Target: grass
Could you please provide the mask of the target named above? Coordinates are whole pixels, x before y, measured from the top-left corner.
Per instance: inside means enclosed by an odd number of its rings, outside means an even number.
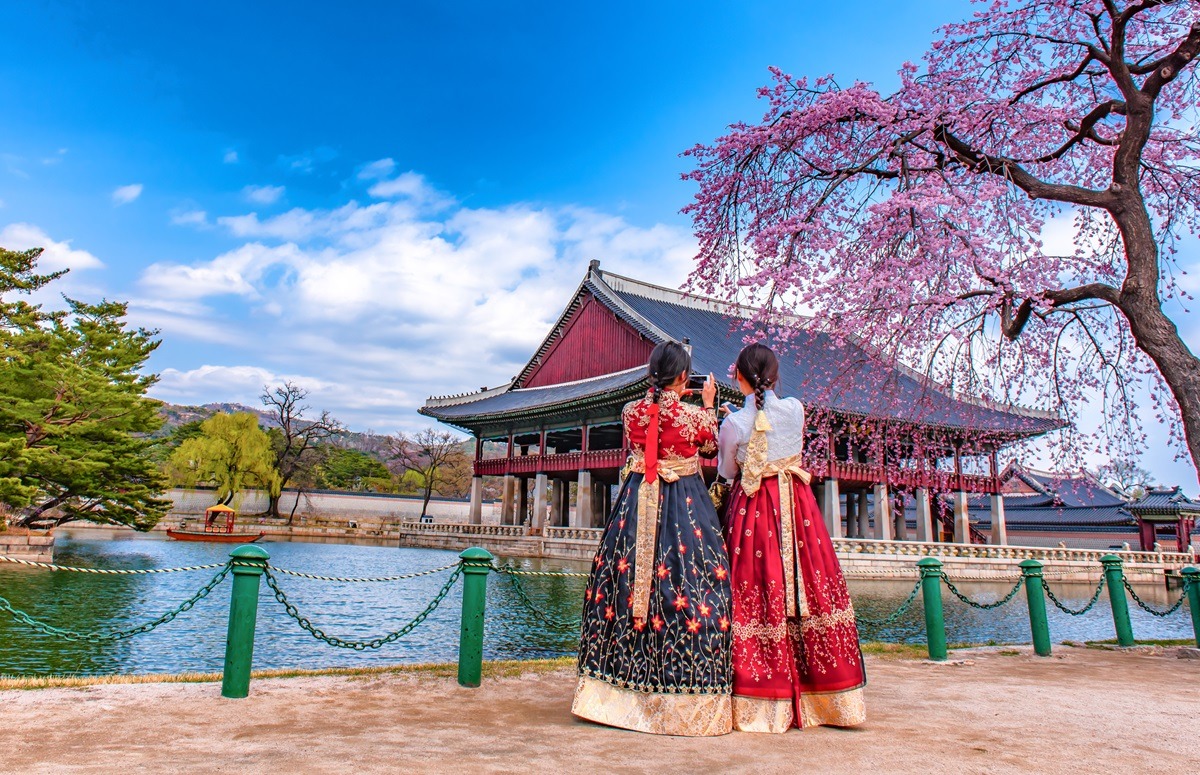
[[[206,683],[219,682],[222,677],[220,673],[189,672],[176,674],[72,676],[0,676],[0,690],[27,690],[49,688],[77,688],[102,685],[184,683]],[[441,678],[453,678],[457,676],[457,665],[452,663],[422,664],[347,668],[257,670],[252,673],[252,680],[331,676],[365,678],[383,675],[408,675]],[[482,677],[486,679],[513,677],[529,673],[545,673],[573,666],[576,662],[572,656],[554,659],[489,661],[483,663]]]

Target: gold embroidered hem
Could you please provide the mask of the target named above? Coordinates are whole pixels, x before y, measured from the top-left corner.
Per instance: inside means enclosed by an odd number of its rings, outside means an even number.
[[[676,482],[683,476],[699,474],[701,469],[699,455],[688,458],[664,458],[657,461],[657,476],[643,481],[638,491],[637,512],[638,518],[635,535],[634,566],[634,578],[632,592],[632,612],[635,619],[645,620],[648,616],[652,566],[644,558],[653,557],[659,521],[660,499],[660,479],[668,483]],[[646,463],[643,451],[635,450],[630,456],[627,468],[631,471],[645,474]]]
[[[731,696],[724,694],[666,694],[639,692],[617,687],[595,678],[580,676],[572,705],[572,713],[580,718],[614,727],[655,734],[686,736],[718,736],[732,732]]]
[[[776,734],[785,732],[794,725],[793,703],[791,699],[772,699],[734,695],[732,699],[733,717],[733,729],[740,732],[771,733]]]
[[[848,691],[822,694],[806,693],[801,695],[801,721],[804,728],[823,725],[846,727],[862,724],[866,721],[866,716],[863,689],[859,687]]]

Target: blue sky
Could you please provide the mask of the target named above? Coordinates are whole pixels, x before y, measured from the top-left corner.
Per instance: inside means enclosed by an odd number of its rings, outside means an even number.
[[[414,409],[428,396],[507,381],[538,343],[592,257],[615,271],[674,285],[684,280],[694,247],[687,220],[678,213],[694,192],[680,180],[682,150],[717,136],[728,123],[762,115],[754,90],[768,80],[767,67],[890,84],[901,61],[920,58],[936,26],[968,13],[967,0],[867,0],[857,3],[353,3],[94,3],[33,1],[0,5],[0,106],[0,245],[47,245],[47,265],[73,267],[68,292],[129,300],[135,321],[161,329],[164,342],[151,366],[163,376],[155,395],[176,402],[238,401],[253,404],[263,384],[289,377],[309,387],[315,407],[327,408],[356,428],[390,431],[421,426]],[[1155,460],[1164,477],[1187,482],[1186,468]]]

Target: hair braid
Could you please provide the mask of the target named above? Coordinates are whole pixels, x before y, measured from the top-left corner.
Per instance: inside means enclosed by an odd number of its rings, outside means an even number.
[[[761,410],[764,408],[765,398],[765,392],[766,388],[759,379],[755,379],[754,388],[755,402],[757,410]]]

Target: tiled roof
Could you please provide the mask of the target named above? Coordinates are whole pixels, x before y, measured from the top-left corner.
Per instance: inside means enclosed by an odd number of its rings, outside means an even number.
[[[1062,426],[1062,422],[1049,413],[952,397],[911,372],[872,362],[863,351],[848,344],[836,345],[827,335],[801,331],[781,354],[780,388],[783,393],[796,396],[808,404],[851,414],[883,417],[949,428],[964,428],[1016,437],[1035,436]],[[651,341],[688,338],[692,347],[695,371],[714,373],[728,392],[736,389],[728,372],[742,346],[746,324],[754,310],[699,297],[602,272],[593,266],[577,293],[590,293]],[[643,377],[641,368],[575,383],[538,388],[509,387],[452,399],[431,399],[421,412],[447,421],[533,410],[631,386]],[[543,352],[552,340],[548,336]]]
[[[1172,488],[1156,488],[1151,490],[1142,498],[1130,504],[1130,511],[1141,516],[1176,516],[1181,513],[1200,514],[1200,502],[1191,499],[1183,494],[1180,487]]]

